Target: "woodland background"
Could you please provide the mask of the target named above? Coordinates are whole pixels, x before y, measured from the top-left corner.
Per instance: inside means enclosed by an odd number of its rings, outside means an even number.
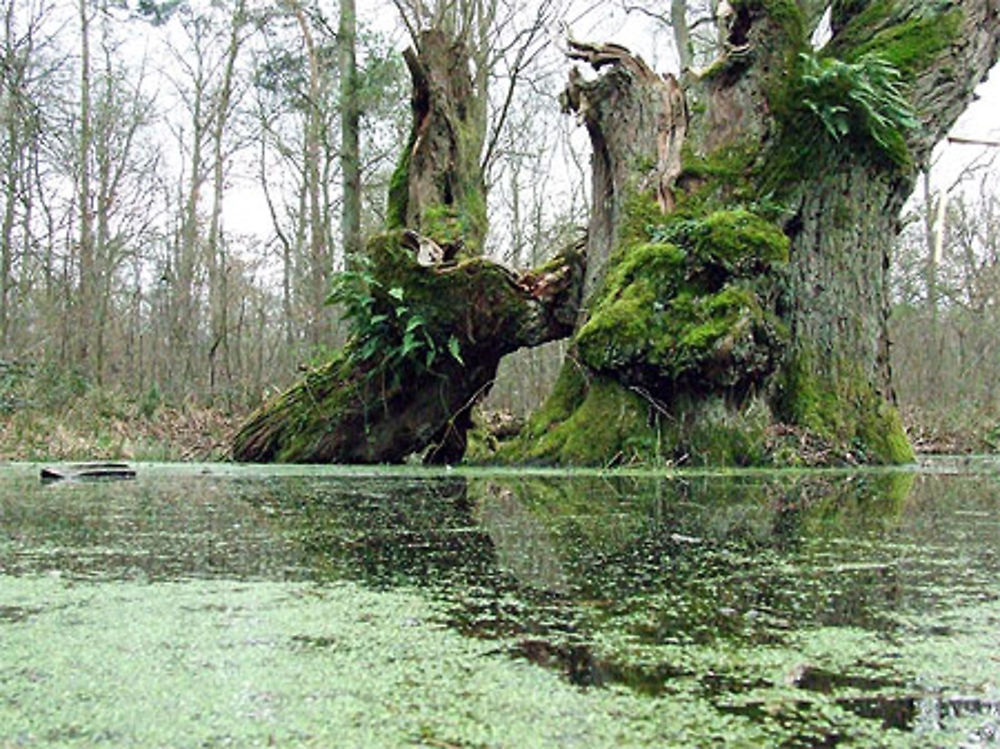
[[[569,67],[559,46],[567,31],[606,42],[610,30],[643,30],[656,69],[679,70],[672,17],[692,34],[693,66],[709,64],[714,54],[710,19],[718,1],[581,3],[568,0],[440,0],[429,8],[418,0],[369,3],[355,13],[352,0],[226,0],[8,0],[0,34],[0,458],[223,458],[232,428],[248,411],[340,345],[347,330],[326,300],[332,280],[362,237],[382,225],[389,181],[409,129],[409,78],[399,53],[413,29],[438,12],[473,47],[478,87],[488,105],[489,137],[483,157],[490,201],[489,253],[511,267],[537,265],[579,232],[587,220],[589,159],[586,137],[558,104]],[[916,448],[959,452],[1000,449],[1000,175],[999,148],[968,144],[948,150],[935,173],[926,175],[904,215],[892,275],[893,370],[899,402]],[[485,408],[521,417],[545,396],[563,356],[558,343],[508,357]],[[345,145],[352,105],[360,112],[357,152]],[[1000,128],[976,127],[977,139],[996,142]],[[351,200],[350,173],[359,175],[358,201]]]

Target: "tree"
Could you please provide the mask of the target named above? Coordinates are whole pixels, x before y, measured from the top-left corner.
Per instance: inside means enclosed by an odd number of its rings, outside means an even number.
[[[70,253],[76,265],[76,288],[72,298],[71,348],[74,366],[97,382],[102,382],[107,362],[105,341],[117,276],[124,260],[147,232],[151,209],[141,198],[154,185],[158,155],[155,148],[144,148],[142,134],[151,121],[152,102],[143,92],[145,71],[140,67],[134,80],[130,80],[117,54],[118,42],[112,31],[112,4],[81,0],[76,4],[80,47],[78,101],[72,125],[64,130],[72,136],[65,146],[72,167],[76,202],[73,219],[78,231]]]
[[[88,0],[78,0],[80,31],[80,50],[79,125],[77,161],[77,192],[79,225],[78,252],[79,283],[75,300],[76,311],[74,355],[81,364],[85,371],[90,368],[92,355],[90,333],[93,329],[97,282],[94,255],[94,201],[91,168],[93,132],[92,113],[91,45],[91,27],[93,11]]]
[[[358,74],[356,58],[357,19],[354,0],[341,0],[338,34],[338,54],[341,99],[341,161],[343,200],[341,227],[341,240],[345,258],[356,258],[361,252],[361,194],[360,107],[358,93]]]
[[[47,46],[50,40],[44,37],[40,29],[51,9],[43,4],[33,8],[21,27],[12,3],[2,15],[2,39],[0,49],[0,188],[2,192],[2,219],[0,223],[0,351],[9,356],[17,332],[16,295],[19,285],[18,271],[25,275],[26,255],[33,204],[32,174],[38,159],[45,128],[41,103],[45,81],[50,71],[41,63],[39,50]],[[18,232],[18,224],[22,224],[22,231]]]
[[[998,322],[1000,278],[1000,208],[990,171],[977,169],[991,161],[989,153],[972,162],[951,185],[945,185],[930,207],[936,217],[932,245],[928,247],[927,224],[916,217],[901,236],[894,255],[892,336],[895,382],[913,439],[924,449],[956,452],[996,446],[999,401],[994,388],[1000,359],[994,334]],[[928,289],[928,254],[934,255],[933,289]],[[926,202],[914,207],[917,214],[929,210]],[[949,188],[961,184],[962,188],[949,195]],[[934,307],[927,305],[933,292]]]
[[[207,263],[209,270],[210,317],[211,339],[209,351],[210,388],[214,393],[219,366],[218,359],[222,360],[222,371],[228,381],[232,380],[229,338],[229,263],[222,228],[222,213],[228,156],[225,138],[238,94],[236,88],[236,62],[245,39],[249,18],[245,0],[236,0],[230,16],[230,26],[221,79],[212,99],[210,119],[213,183],[212,205],[207,238]]]
[[[570,55],[601,73],[594,81],[572,72],[564,104],[585,123],[593,145],[593,196],[580,311],[573,326],[572,344],[554,393],[515,442],[500,449],[500,460],[606,465],[635,459],[718,463],[904,461],[913,456],[893,403],[887,327],[889,257],[900,209],[930,151],[969,101],[974,86],[996,61],[1000,44],[1000,18],[987,0],[930,5],[914,0],[832,3],[830,42],[817,51],[808,42],[826,6],[806,0],[738,0],[721,22],[726,51],[707,70],[678,79],[659,76],[621,46],[572,42]],[[426,212],[409,201],[400,216],[406,225],[433,235]],[[483,301],[470,292],[465,305],[443,294],[440,300],[474,318]],[[410,288],[383,265],[372,278],[389,290]],[[425,302],[420,320],[441,323],[441,306]],[[481,362],[463,348],[464,366],[448,376],[458,378]],[[391,410],[394,422],[405,425],[412,414],[399,402]],[[394,313],[391,302],[363,320],[384,322]],[[496,328],[491,349],[505,351],[505,331]],[[560,299],[562,313],[575,308],[573,295]],[[415,74],[415,115],[422,87]],[[341,455],[316,453],[321,459],[342,459]],[[438,247],[454,240],[437,234]],[[413,190],[412,166],[405,183]]]
[[[491,387],[501,356],[518,348],[565,336],[572,327],[580,285],[581,257],[571,250],[543,268],[518,275],[482,257],[486,228],[485,187],[480,160],[485,134],[478,107],[470,106],[474,83],[465,44],[433,27],[420,33],[417,45],[404,54],[413,82],[411,135],[391,182],[387,223],[389,231],[370,240],[358,268],[342,276],[334,295],[353,324],[353,335],[340,355],[254,414],[237,435],[233,455],[242,460],[270,461],[395,462],[422,451],[429,462],[454,462],[464,454],[472,406]]]
[[[600,463],[651,457],[680,462],[905,461],[912,456],[893,404],[889,358],[887,272],[899,211],[934,143],[941,139],[997,57],[999,19],[987,2],[967,2],[931,7],[919,2],[833,3],[832,39],[818,52],[807,44],[823,10],[818,4],[748,0],[733,4],[725,54],[701,75],[679,83],[657,77],[620,47],[575,44],[572,55],[605,72],[597,81],[571,80],[566,102],[586,123],[594,148],[594,197],[588,246],[586,310],[574,335],[574,350],[548,403],[541,409],[507,457],[570,463]]]

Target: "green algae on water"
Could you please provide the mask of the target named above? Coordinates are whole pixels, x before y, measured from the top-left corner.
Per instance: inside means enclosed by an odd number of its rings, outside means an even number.
[[[981,746],[1000,731],[1000,671],[995,654],[1000,595],[1000,489],[994,464],[945,461],[917,470],[742,472],[440,472],[306,467],[265,472],[224,467],[141,467],[136,483],[41,487],[31,467],[0,470],[0,747],[191,746],[578,746],[582,747],[793,746]]]

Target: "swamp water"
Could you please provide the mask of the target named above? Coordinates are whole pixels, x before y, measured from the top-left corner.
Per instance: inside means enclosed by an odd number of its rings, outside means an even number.
[[[396,472],[384,470],[140,465],[134,482],[40,484],[37,465],[0,468],[0,747],[560,747],[983,746],[1000,744],[1000,464],[936,461],[910,471],[727,474]]]

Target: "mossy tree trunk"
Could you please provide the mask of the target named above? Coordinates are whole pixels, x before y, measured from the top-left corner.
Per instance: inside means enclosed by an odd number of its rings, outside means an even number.
[[[235,460],[255,462],[319,462],[358,463],[399,462],[417,453],[430,463],[455,463],[464,453],[472,406],[490,390],[501,357],[523,346],[533,346],[571,334],[577,317],[584,270],[582,246],[567,249],[541,268],[515,273],[481,257],[486,230],[485,189],[479,161],[486,129],[482,106],[474,101],[469,54],[464,44],[432,29],[419,35],[417,49],[404,53],[413,81],[413,126],[390,189],[388,231],[371,239],[350,273],[343,275],[335,296],[344,304],[354,331],[343,351],[329,363],[310,372],[299,383],[254,413],[237,434],[232,452]]]
[[[604,72],[593,82],[574,71],[564,100],[586,125],[593,144],[593,197],[585,298],[570,354],[552,396],[515,442],[502,447],[501,458],[569,464],[654,460],[710,463],[903,462],[913,458],[893,402],[887,329],[889,260],[900,210],[930,152],[971,99],[973,89],[996,61],[1000,42],[1000,12],[991,0],[932,3],[911,0],[833,2],[833,38],[817,51],[808,42],[825,4],[787,0],[735,1],[724,55],[701,74],[686,73],[682,82],[656,76],[620,47],[572,44],[571,55]]]
[[[413,88],[411,104],[413,120],[410,138],[393,178],[389,198],[388,228],[407,228],[426,234],[442,245],[468,255],[481,254],[487,229],[486,192],[480,161],[486,135],[485,103],[478,101],[470,71],[471,55],[465,43],[451,38],[440,30],[428,29],[418,35],[416,49],[410,48],[403,55],[411,76]]]

